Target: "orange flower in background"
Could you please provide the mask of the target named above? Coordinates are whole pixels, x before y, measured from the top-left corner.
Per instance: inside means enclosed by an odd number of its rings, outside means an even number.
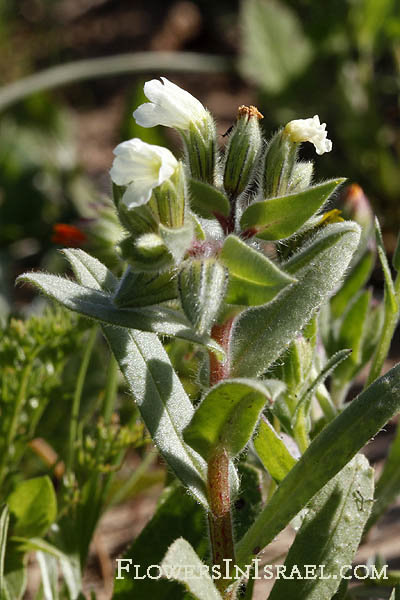
[[[86,235],[78,228],[72,225],[62,223],[58,223],[53,226],[53,234],[51,240],[53,243],[58,244],[65,246],[72,247],[80,247],[87,239]]]

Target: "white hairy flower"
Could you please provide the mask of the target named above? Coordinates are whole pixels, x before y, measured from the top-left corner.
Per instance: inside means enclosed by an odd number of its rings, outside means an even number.
[[[290,137],[293,142],[303,142],[307,141],[314,144],[317,154],[321,155],[326,152],[330,152],[332,148],[332,141],[327,138],[326,123],[320,123],[319,116],[316,115],[312,118],[293,120],[287,124],[284,131]]]
[[[141,105],[134,111],[133,116],[138,124],[144,127],[152,127],[156,125],[162,125],[182,130],[188,130],[192,123],[199,123],[207,119],[208,113],[201,103],[189,93],[178,86],[174,84],[164,77],[161,77],[163,83],[156,79],[146,82],[144,86],[144,92],[150,102]]]
[[[155,145],[147,144],[137,137],[118,145],[114,150],[115,158],[110,173],[111,178],[116,185],[127,186],[122,199],[129,209],[146,203],[151,199],[152,190],[160,185],[172,176],[178,165],[176,158],[168,149]]]

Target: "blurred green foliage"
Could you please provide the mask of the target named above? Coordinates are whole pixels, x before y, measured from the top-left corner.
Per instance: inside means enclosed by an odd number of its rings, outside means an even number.
[[[239,63],[241,75],[259,88],[261,109],[265,116],[265,129],[269,130],[291,119],[319,114],[328,125],[329,134],[334,143],[332,155],[321,162],[320,171],[328,177],[338,173],[360,183],[372,198],[378,211],[384,212],[389,228],[400,221],[400,210],[398,200],[400,196],[399,160],[400,156],[400,127],[398,94],[400,89],[400,10],[397,0],[339,0],[329,3],[312,0],[244,0],[241,5],[242,47]]]

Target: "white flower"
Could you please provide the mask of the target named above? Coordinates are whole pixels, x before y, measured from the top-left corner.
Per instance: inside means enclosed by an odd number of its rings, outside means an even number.
[[[130,208],[142,205],[149,201],[154,188],[160,185],[171,177],[178,165],[176,158],[168,149],[155,145],[147,144],[137,137],[118,145],[114,150],[115,158],[110,173],[111,178],[116,185],[128,186],[123,196],[124,203]]]
[[[287,124],[284,130],[286,134],[288,134],[293,142],[301,142],[308,141],[314,144],[317,154],[321,155],[326,152],[330,152],[332,148],[332,141],[327,138],[326,123],[320,123],[319,116],[315,115],[313,118],[293,120]]]
[[[208,113],[201,103],[189,93],[178,86],[174,84],[164,77],[161,77],[163,83],[156,79],[146,82],[144,86],[144,93],[151,102],[140,105],[134,112],[133,116],[138,124],[144,127],[152,127],[156,125],[162,125],[182,130],[187,130],[192,122],[197,123],[201,122],[207,119]]]

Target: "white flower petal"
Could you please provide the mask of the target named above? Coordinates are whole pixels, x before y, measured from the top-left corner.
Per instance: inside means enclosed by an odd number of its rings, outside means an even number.
[[[301,142],[308,141],[314,144],[317,154],[321,155],[326,152],[330,152],[332,148],[332,141],[327,138],[326,123],[320,123],[319,116],[315,115],[313,118],[293,120],[287,124],[284,131],[295,142]]]
[[[145,203],[150,199],[152,190],[171,177],[179,164],[173,154],[167,149],[160,146],[148,144],[137,138],[118,144],[114,151],[115,157],[110,173],[112,180],[118,185],[129,185],[123,196],[124,201],[129,207],[138,206]]]
[[[146,181],[139,181],[139,180],[134,183],[130,184],[126,189],[123,195],[122,200],[129,209],[137,207],[147,203],[151,197],[153,187],[149,187]]]
[[[162,76],[162,83],[158,80],[154,79],[145,83],[144,90],[146,96],[151,102],[140,106],[134,111],[133,115],[137,123],[144,127],[151,127],[157,124],[172,127],[183,130],[187,130],[192,122],[196,123],[202,121],[207,118],[207,111],[199,101],[189,93],[171,82]]]

